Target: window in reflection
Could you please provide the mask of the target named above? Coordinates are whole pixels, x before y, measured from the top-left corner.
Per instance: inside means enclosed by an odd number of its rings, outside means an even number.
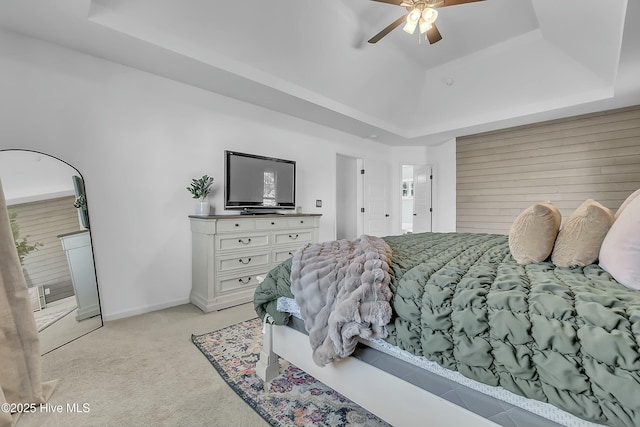
[[[264,171],[263,202],[264,206],[276,206],[276,179],[275,172],[271,171]]]

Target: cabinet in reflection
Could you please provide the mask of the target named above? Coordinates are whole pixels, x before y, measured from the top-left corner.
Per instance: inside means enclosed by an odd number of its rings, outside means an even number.
[[[91,242],[89,230],[77,232],[59,236],[61,242],[66,255],[70,271],[77,304],[76,320],[80,321],[100,314],[100,309],[98,301],[97,287]]]

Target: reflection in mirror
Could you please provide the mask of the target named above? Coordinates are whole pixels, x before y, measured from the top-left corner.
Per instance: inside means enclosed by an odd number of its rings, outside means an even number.
[[[44,354],[102,326],[99,300],[89,226],[89,219],[83,180],[77,170],[64,162],[45,154],[22,150],[0,150],[0,177],[2,181],[14,238],[31,298],[33,311],[40,338],[41,353]]]

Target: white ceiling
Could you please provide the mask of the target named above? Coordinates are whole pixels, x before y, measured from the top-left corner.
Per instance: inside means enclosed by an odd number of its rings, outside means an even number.
[[[640,104],[640,4],[635,0],[489,0],[439,9],[438,26],[444,40],[432,45],[397,28],[374,46],[365,41],[407,11],[397,6],[366,0],[247,0],[241,1],[179,0],[1,0],[0,5],[0,27],[67,46],[71,48],[390,145],[413,145],[437,143],[455,136],[589,112]]]

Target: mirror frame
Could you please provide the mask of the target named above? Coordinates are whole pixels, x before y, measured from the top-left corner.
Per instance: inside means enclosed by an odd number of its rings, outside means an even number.
[[[93,234],[90,227],[86,227],[87,231],[89,231],[89,236],[92,252],[92,257],[94,268],[94,273],[96,281],[96,289],[100,311],[98,315],[100,318],[100,325],[94,329],[91,330],[53,347],[45,352],[41,353],[43,355],[55,350],[80,338],[104,326],[104,320],[102,310],[102,306],[100,298],[100,288],[96,266],[95,259],[95,255],[93,239]],[[35,150],[18,148],[0,148],[0,153],[7,152],[18,152],[31,153],[47,157],[58,161],[66,165],[75,171],[80,178],[87,206],[87,225],[89,225],[89,221],[90,215],[88,214],[89,198],[86,193],[85,180],[80,170],[68,162],[50,154]],[[77,184],[74,179],[74,189]],[[43,331],[39,331],[40,334]]]

